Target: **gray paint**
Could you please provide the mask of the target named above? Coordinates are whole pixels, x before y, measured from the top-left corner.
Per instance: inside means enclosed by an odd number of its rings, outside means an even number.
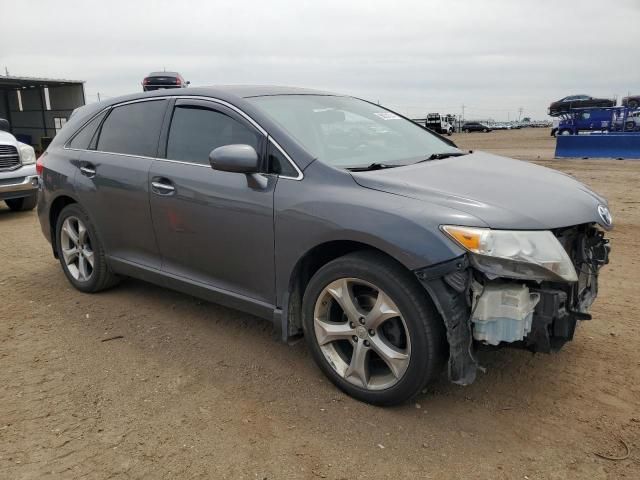
[[[80,201],[94,221],[115,271],[159,283],[269,318],[286,307],[291,276],[301,258],[319,245],[342,240],[359,242],[384,251],[412,271],[462,256],[462,250],[438,230],[442,223],[522,229],[545,229],[599,220],[595,206],[604,200],[570,177],[541,167],[480,153],[463,157],[427,162],[412,166],[368,172],[350,173],[318,162],[280,128],[243,98],[254,95],[301,93],[297,90],[266,87],[219,87],[147,92],[87,106],[79,111],[50,146],[45,162],[44,187],[38,209],[44,233],[49,238],[48,212],[53,200],[63,194]],[[305,173],[301,181],[261,175],[265,182],[255,182],[251,175],[214,171],[207,166],[139,157],[67,150],[63,147],[75,131],[97,113],[115,103],[165,96],[204,96],[228,102],[248,114],[265,132],[274,138]],[[168,181],[176,190],[170,195],[161,195],[149,188],[152,181]],[[96,170],[95,179],[78,173],[84,161],[92,163]],[[159,138],[166,138],[167,121]],[[165,151],[160,141],[160,156]]]
[[[235,173],[216,171],[209,166],[191,165],[158,160],[153,163],[149,176],[153,179],[157,178],[170,179],[176,191],[171,195],[151,194],[149,198],[157,243],[162,259],[162,269],[179,277],[185,277],[227,291],[235,292],[254,300],[274,303],[274,286],[273,237],[273,196],[277,178],[270,175],[268,184],[263,188],[251,188],[246,175]]]
[[[160,256],[155,239],[149,206],[149,172],[153,159],[142,157],[134,157],[120,154],[69,150],[68,155],[74,159],[79,167],[89,167],[96,171],[95,176],[88,176],[79,170],[75,177],[75,194],[81,205],[85,208],[101,236],[105,249],[110,256],[131,260],[145,267],[160,268]]]
[[[362,186],[416,199],[429,205],[431,210],[446,206],[464,213],[468,216],[452,223],[470,226],[484,226],[498,229],[545,230],[585,223],[597,222],[607,229],[597,212],[597,206],[607,201],[572,177],[528,162],[517,161],[483,152],[479,152],[465,156],[432,161],[390,170],[353,173],[355,180]]]

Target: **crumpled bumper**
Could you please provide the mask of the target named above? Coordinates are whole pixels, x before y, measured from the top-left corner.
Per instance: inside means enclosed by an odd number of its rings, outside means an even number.
[[[433,266],[418,270],[414,272],[434,302],[446,326],[449,349],[449,378],[453,383],[468,385],[475,380],[478,363],[473,352],[478,345],[501,346],[511,346],[546,353],[558,350],[573,337],[578,320],[588,320],[592,318],[588,312],[598,293],[598,275],[600,268],[608,263],[610,251],[609,242],[602,231],[590,225],[583,225],[554,232],[573,260],[578,276],[578,282],[568,283],[522,281],[501,278],[491,279],[472,267],[467,255]]]

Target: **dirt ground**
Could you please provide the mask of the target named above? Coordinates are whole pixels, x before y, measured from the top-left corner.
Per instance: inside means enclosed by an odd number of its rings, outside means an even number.
[[[427,478],[495,479],[640,478],[640,188],[640,161],[552,160],[554,142],[545,128],[453,136],[462,147],[485,150],[536,162],[572,174],[609,198],[616,224],[612,237],[612,263],[602,271],[600,295],[593,309],[594,320],[580,324],[575,339],[556,355],[537,355],[510,349],[480,354],[486,370],[472,386],[464,388],[440,380],[413,403],[394,408],[377,408],[354,401],[334,388],[315,367],[302,342],[290,347],[273,340],[268,322],[132,279],[97,296],[83,294],[70,287],[42,235],[34,213],[12,213],[0,206],[0,479],[96,478],[137,479]],[[596,455],[624,456],[623,440],[631,449],[628,459],[614,461]],[[120,334],[123,338],[100,341]]]

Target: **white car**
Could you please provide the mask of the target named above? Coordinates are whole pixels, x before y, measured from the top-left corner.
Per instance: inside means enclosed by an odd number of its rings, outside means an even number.
[[[37,205],[38,178],[36,170],[36,157],[33,147],[18,141],[9,131],[9,126],[6,120],[0,118],[0,201],[4,201],[11,210],[18,211],[31,210]]]
[[[614,115],[613,123],[616,130],[633,131],[640,129],[640,110],[636,111],[629,111],[625,119],[622,112],[618,114]],[[624,129],[622,124],[624,120]]]

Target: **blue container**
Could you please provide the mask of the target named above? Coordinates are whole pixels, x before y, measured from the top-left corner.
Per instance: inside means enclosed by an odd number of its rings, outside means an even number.
[[[603,134],[571,135],[558,136],[556,144],[555,158],[605,158],[640,159],[640,132],[610,132]]]

